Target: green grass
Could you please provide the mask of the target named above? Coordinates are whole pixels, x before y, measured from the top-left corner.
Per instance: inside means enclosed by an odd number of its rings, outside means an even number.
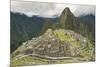
[[[64,35],[66,34],[62,31],[54,31],[54,33],[57,37],[58,35],[58,38],[62,41],[70,41],[70,36],[68,35]]]
[[[81,43],[79,41],[75,40],[71,42],[73,47],[77,47],[76,48],[80,47]]]
[[[47,64],[48,63],[47,60],[35,57],[29,56],[25,56],[27,57],[24,57],[20,59],[16,60],[15,58],[12,58],[11,63],[11,65],[12,67],[15,66],[13,67],[17,66],[30,65],[43,64]]]
[[[18,60],[14,60],[16,59],[14,57],[11,61],[11,67],[16,67],[23,66],[28,65],[26,66],[31,65],[38,65],[43,64],[41,65],[46,64],[58,64],[71,63],[79,62],[81,61],[71,59],[67,59],[59,60],[53,60],[45,59],[37,57],[27,56],[28,57],[24,57]]]
[[[61,41],[65,42],[66,41],[71,43],[72,45],[72,46],[76,47],[80,47],[80,42],[74,39],[68,34],[64,35],[66,34],[62,31],[54,31],[54,33]]]
[[[92,58],[93,56],[94,54],[95,56],[94,51],[94,45],[90,43],[90,41],[88,39],[87,47],[82,50],[81,50],[80,54],[82,57],[83,55],[85,59],[86,58],[88,60]]]

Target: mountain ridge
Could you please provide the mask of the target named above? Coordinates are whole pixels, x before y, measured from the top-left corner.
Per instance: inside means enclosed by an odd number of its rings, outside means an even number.
[[[49,18],[45,18],[33,16],[34,17],[30,18],[32,17],[28,18],[24,15],[20,15],[23,17],[19,17],[21,16],[17,14],[16,15],[11,13],[12,17],[11,15],[11,52],[12,52],[17,48],[19,47],[15,47],[15,45],[19,45],[18,46],[22,44],[22,42],[26,41],[27,40],[32,38],[33,37],[39,36],[43,34],[44,32],[45,34],[45,31],[49,28],[55,29],[59,29],[60,28],[73,30],[85,36],[89,36],[89,35],[86,34],[90,33],[90,36],[89,39],[94,39],[90,37],[93,36],[95,39],[94,35],[94,26],[91,27],[91,23],[90,22],[87,26],[87,23],[82,23],[84,22],[79,21],[79,19],[75,17],[68,7],[66,7],[62,12],[62,13],[59,18],[51,18],[53,19]],[[22,19],[27,19],[25,20]],[[91,30],[92,28],[93,30]],[[85,31],[86,29],[86,33]],[[91,32],[92,31],[92,35]],[[23,34],[24,32],[24,36]],[[14,32],[16,33],[13,33]]]
[[[37,24],[34,24],[31,21],[29,25],[28,26],[26,21],[29,21],[25,19],[26,20],[25,23],[23,21],[23,24],[20,24],[18,22],[17,30],[19,33],[17,35],[24,32],[24,33],[25,39],[29,33],[32,33],[30,34],[36,33],[37,36],[35,37],[30,38],[32,39],[27,39],[26,41],[22,41],[22,44],[12,52],[11,57],[11,61],[12,67],[15,66],[31,65],[42,64],[53,64],[64,63],[81,62],[87,61],[87,62],[91,61],[95,61],[95,42],[93,36],[94,36],[93,34],[95,33],[94,26],[92,26],[86,22],[83,22],[78,19],[80,18],[75,17],[68,7],[66,7],[62,12],[62,13],[59,18],[53,19],[47,18],[44,20],[43,20],[44,18],[40,20],[41,19],[34,19],[37,20],[37,23],[35,22],[33,22]],[[40,26],[39,27],[39,23],[43,21],[42,26],[43,24],[42,28],[40,23]],[[28,30],[36,30],[35,32],[29,32]],[[39,29],[41,27],[41,29],[40,31],[35,29]],[[19,30],[22,30],[23,32],[19,32]],[[26,28],[24,26],[22,25],[25,24]],[[39,28],[36,27],[38,24]],[[27,28],[28,28],[30,29],[26,30]],[[28,18],[31,20],[33,19]],[[11,34],[13,32],[12,30]],[[21,19],[20,17],[19,19]],[[15,25],[16,27],[16,24]],[[30,26],[31,25],[33,26]],[[20,27],[22,28],[19,28]],[[37,31],[39,32],[36,32]]]

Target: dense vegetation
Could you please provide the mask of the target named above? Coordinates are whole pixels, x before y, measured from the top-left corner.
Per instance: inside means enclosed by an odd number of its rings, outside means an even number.
[[[11,12],[11,53],[15,50],[22,44],[22,42],[26,41],[32,38],[32,37],[36,37],[38,36],[41,35],[41,32],[44,32],[44,30],[46,30],[47,27],[46,26],[48,26],[49,25],[50,26],[49,24],[52,24],[53,22],[57,22],[57,20],[58,18],[43,18],[38,16],[29,17],[23,14],[20,14],[20,13],[13,13]],[[49,23],[49,22],[47,22],[48,21],[48,19],[53,21]],[[46,25],[45,28],[44,25]],[[48,25],[46,25],[47,23]],[[43,30],[43,29],[45,29]]]

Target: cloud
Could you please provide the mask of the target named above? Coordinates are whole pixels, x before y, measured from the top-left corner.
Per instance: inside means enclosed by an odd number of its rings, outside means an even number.
[[[60,16],[61,13],[65,7],[69,7],[73,14],[76,16],[84,15],[89,14],[93,14],[94,16],[95,12],[95,6],[91,5],[92,6],[88,5],[79,5],[65,4],[50,3],[35,2],[23,1],[11,1],[11,11],[14,12],[18,12],[23,13],[29,16],[36,15],[38,15],[44,17],[49,17]]]

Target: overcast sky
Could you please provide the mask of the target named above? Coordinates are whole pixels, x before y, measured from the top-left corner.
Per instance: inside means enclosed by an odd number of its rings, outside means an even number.
[[[75,16],[81,16],[82,15],[93,14],[94,16],[95,12],[95,6],[91,5],[92,6],[88,5],[79,5],[65,4],[50,3],[33,2],[21,1],[11,1],[11,11],[14,12],[18,12],[26,14],[27,16],[38,15],[44,17],[49,17],[60,16],[61,13],[65,7],[69,7],[72,12]]]

